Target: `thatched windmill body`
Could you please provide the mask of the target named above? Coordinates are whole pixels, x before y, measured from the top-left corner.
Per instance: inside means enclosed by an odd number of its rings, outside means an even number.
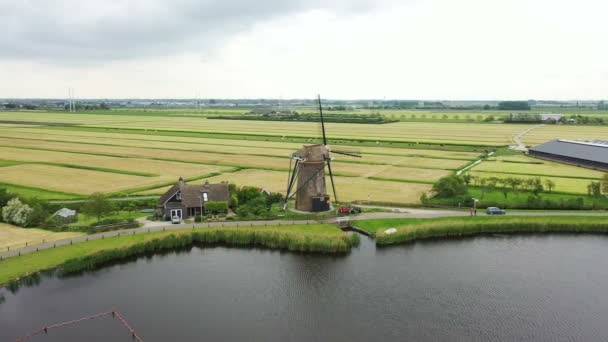
[[[291,156],[288,178],[286,195],[284,202],[285,207],[289,200],[295,196],[295,209],[300,211],[313,212],[326,211],[330,209],[330,203],[329,196],[327,195],[325,171],[326,166],[330,177],[334,198],[334,202],[337,202],[337,195],[331,165],[332,159],[329,152],[357,157],[361,157],[358,153],[351,152],[331,150],[327,144],[321,101],[320,96],[318,98],[323,144],[305,145]]]

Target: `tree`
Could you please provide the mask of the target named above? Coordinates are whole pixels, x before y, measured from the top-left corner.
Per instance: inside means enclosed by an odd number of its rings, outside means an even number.
[[[6,206],[9,201],[13,198],[15,197],[15,196],[7,191],[8,190],[4,188],[0,188],[0,208]]]
[[[137,210],[137,207],[135,203],[131,202],[128,203],[127,203],[123,206],[123,210],[127,211],[129,214],[129,216],[135,211]]]
[[[526,101],[503,101],[498,103],[498,109],[501,110],[530,110],[531,108],[528,102]]]
[[[554,189],[556,185],[553,181],[549,179],[545,179],[544,183],[546,188],[547,189],[549,193],[551,193],[553,189]]]
[[[608,195],[608,173],[605,173],[601,181],[601,188],[602,192],[604,195]]]
[[[533,193],[533,194],[537,196],[540,193],[544,191],[544,186],[543,188],[542,180],[538,177],[531,179],[530,186],[531,186],[531,190]]]
[[[473,179],[473,175],[472,177],[470,174],[466,174],[462,176],[462,177],[464,181],[467,186],[470,184]]]
[[[593,181],[588,184],[587,188],[589,196],[592,196],[597,197],[601,196],[601,186],[600,182],[597,182]]]
[[[463,178],[455,175],[451,175],[442,178],[437,182],[433,185],[433,191],[436,192],[438,197],[449,198],[463,195],[467,193],[467,186]]]
[[[515,192],[517,191],[520,185],[522,185],[523,181],[523,180],[518,178],[512,177],[508,177],[503,180],[503,184],[507,185],[508,186]]]
[[[98,223],[102,217],[114,211],[114,205],[104,194],[100,193],[93,193],[87,200],[84,204],[81,209],[83,213],[87,215],[92,217],[96,217]]]
[[[2,208],[2,218],[4,222],[14,224],[20,226],[26,226],[28,222],[28,218],[33,210],[29,205],[23,203],[16,197],[8,201],[7,205]]]

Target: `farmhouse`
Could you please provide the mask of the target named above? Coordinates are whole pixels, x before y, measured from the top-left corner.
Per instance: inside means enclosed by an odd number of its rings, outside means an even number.
[[[207,180],[204,184],[187,184],[181,176],[177,183],[172,187],[160,198],[160,202],[157,211],[157,215],[161,216],[165,219],[169,219],[176,216],[182,219],[191,217],[202,213],[203,215],[208,211],[211,204],[223,203],[226,208],[230,197],[229,192],[229,183],[210,184]]]
[[[608,171],[608,143],[600,141],[596,141],[590,142],[556,139],[540,145],[530,148],[528,152],[530,156],[574,165],[606,171]]]

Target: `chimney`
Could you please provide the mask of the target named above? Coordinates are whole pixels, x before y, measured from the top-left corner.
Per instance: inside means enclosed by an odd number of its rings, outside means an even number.
[[[181,186],[185,185],[185,181],[184,181],[183,177],[180,176],[178,181],[180,185]]]

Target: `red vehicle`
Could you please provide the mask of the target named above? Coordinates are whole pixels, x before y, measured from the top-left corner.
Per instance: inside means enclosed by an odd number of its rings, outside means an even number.
[[[361,213],[361,208],[354,206],[350,205],[348,206],[344,206],[338,207],[338,213],[341,214],[352,214]]]

